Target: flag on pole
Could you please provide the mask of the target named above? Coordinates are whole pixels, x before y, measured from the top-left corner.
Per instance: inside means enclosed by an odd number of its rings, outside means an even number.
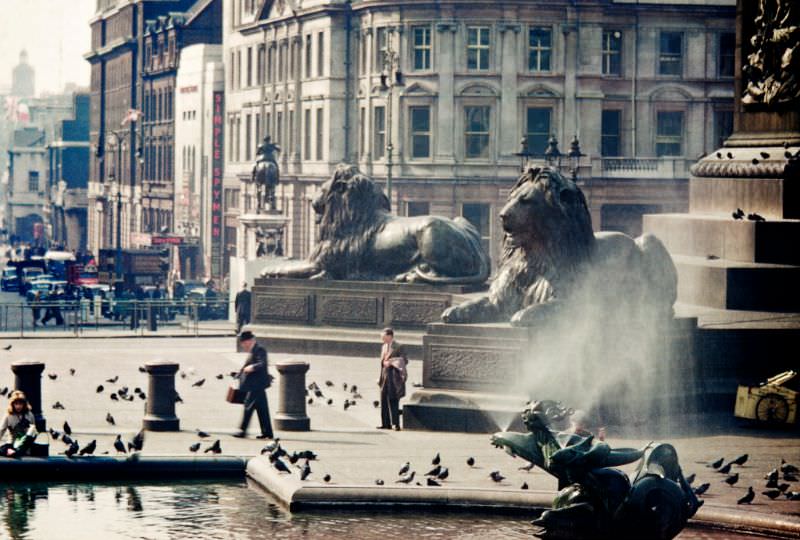
[[[130,122],[134,123],[138,121],[140,116],[141,116],[142,112],[136,109],[128,109],[126,114],[121,123],[122,127],[123,126]]]

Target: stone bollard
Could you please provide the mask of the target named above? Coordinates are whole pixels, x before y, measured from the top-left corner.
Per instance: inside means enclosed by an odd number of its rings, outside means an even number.
[[[14,388],[24,392],[33,412],[37,431],[42,432],[46,430],[46,420],[42,413],[41,400],[41,376],[45,367],[44,363],[32,361],[19,361],[11,364],[12,371],[15,375],[15,379]]]
[[[179,431],[179,419],[175,414],[175,374],[179,368],[179,364],[170,362],[154,362],[144,365],[149,378],[148,393],[146,404],[146,412],[143,422],[143,428],[152,431]]]
[[[310,431],[310,420],[306,414],[305,379],[305,374],[309,368],[309,363],[289,361],[277,363],[276,367],[280,375],[279,398],[277,413],[274,419],[274,425],[276,429],[290,431]]]

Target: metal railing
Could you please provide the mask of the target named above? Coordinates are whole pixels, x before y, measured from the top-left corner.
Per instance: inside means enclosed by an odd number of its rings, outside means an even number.
[[[88,331],[111,330],[139,335],[153,334],[167,327],[189,334],[200,335],[200,322],[214,321],[227,324],[230,303],[227,299],[179,300],[83,299],[79,300],[49,300],[10,302],[0,303],[0,332],[18,334],[20,338],[57,330],[78,337]]]

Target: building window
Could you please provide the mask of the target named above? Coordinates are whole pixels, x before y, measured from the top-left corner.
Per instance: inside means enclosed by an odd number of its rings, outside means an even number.
[[[663,31],[660,35],[659,58],[659,75],[681,76],[682,72],[682,58],[683,32]]]
[[[305,161],[311,159],[311,109],[304,109],[304,137],[303,152]]]
[[[726,139],[733,133],[733,110],[714,110],[714,133],[716,148],[721,148]]]
[[[462,216],[474,226],[478,231],[481,238],[481,243],[486,253],[489,253],[491,233],[490,222],[490,205],[485,203],[464,203],[462,206]]]
[[[252,117],[249,113],[245,115],[245,160],[250,161],[252,157],[251,152],[252,141],[251,137],[252,133],[251,129],[252,125]]]
[[[527,120],[527,125],[526,140],[528,152],[533,156],[542,157],[546,149],[551,132],[551,118],[552,112],[551,108],[535,107],[528,107],[526,112]]]
[[[273,78],[275,59],[275,51],[274,47],[270,46],[267,52],[267,56],[266,77],[268,83],[273,83]]]
[[[242,69],[241,50],[237,50],[236,53],[235,78],[236,77],[235,81],[235,85],[237,89],[241,88],[242,75],[241,77]]]
[[[465,157],[470,158],[489,158],[489,153],[490,110],[488,106],[465,107]]]
[[[366,132],[365,123],[366,122],[365,115],[365,107],[361,107],[359,113],[359,154],[363,156],[366,150],[365,145],[365,130]]]
[[[306,35],[305,42],[305,79],[311,79],[312,67],[311,65],[312,61],[312,38],[310,34]]]
[[[467,27],[467,68],[471,70],[489,70],[490,41],[490,28],[486,27]]]
[[[719,34],[718,53],[718,75],[721,77],[733,77],[735,73],[735,33],[723,33]]]
[[[604,30],[602,38],[602,72],[606,75],[621,76],[621,59],[622,35],[620,31],[616,30]]]
[[[257,58],[257,84],[262,85],[265,80],[264,74],[265,66],[265,49],[263,45],[258,47]]]
[[[683,112],[679,111],[659,111],[657,115],[656,150],[657,157],[668,156],[682,156],[683,126]]]
[[[276,113],[276,117],[275,136],[274,141],[279,144],[281,144],[284,142],[283,137],[283,113],[279,111]]]
[[[254,116],[255,118],[254,123],[255,127],[254,131],[255,135],[254,139],[257,146],[262,139],[261,122],[261,116],[258,112]]]
[[[293,148],[294,144],[294,111],[290,110],[288,114],[288,126],[286,150],[289,151],[289,149]]]
[[[317,135],[316,142],[316,161],[323,161],[324,139],[324,134],[323,130],[324,126],[323,121],[323,108],[317,108],[316,113],[316,131]]]
[[[552,32],[550,28],[531,28],[529,31],[529,70],[534,71],[550,71],[551,67],[552,41]]]
[[[28,178],[28,192],[39,192],[39,171],[29,171]]]
[[[317,77],[324,77],[324,56],[325,58],[324,49],[324,32],[318,32],[317,55]]]
[[[427,70],[431,68],[431,32],[430,27],[425,26],[413,27],[412,33],[413,35],[413,64],[414,70]]]
[[[411,158],[426,158],[430,157],[430,107],[425,106],[423,107],[411,107],[409,110],[410,114],[411,134]]]
[[[385,106],[376,106],[374,109],[374,122],[373,126],[374,138],[374,142],[373,155],[374,159],[380,159],[384,157],[386,143],[385,136]]]
[[[252,62],[253,58],[252,51],[252,47],[248,47],[247,51],[246,60],[246,86],[251,88],[252,84]]]
[[[375,61],[373,69],[374,72],[381,72],[383,68],[386,58],[385,59],[388,45],[387,32],[387,28],[378,28],[375,33]]]
[[[620,156],[621,110],[603,110],[601,122],[601,156]]]
[[[410,217],[430,215],[430,206],[429,202],[417,201],[408,201],[406,204],[406,215]]]

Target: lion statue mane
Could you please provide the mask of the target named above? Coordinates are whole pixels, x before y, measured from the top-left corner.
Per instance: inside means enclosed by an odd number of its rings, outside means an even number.
[[[566,306],[582,310],[589,303],[603,315],[610,316],[608,309],[624,303],[631,312],[630,321],[641,317],[652,320],[652,315],[670,315],[677,295],[677,273],[671,258],[662,243],[654,236],[647,234],[634,239],[622,233],[610,232],[593,233],[590,214],[583,194],[577,185],[554,168],[531,168],[519,178],[500,214],[501,223],[505,234],[503,255],[495,278],[486,294],[446,310],[441,316],[446,323],[471,323],[509,321],[516,326],[532,326]]]
[[[298,265],[261,272],[264,276],[320,279],[325,278],[345,280],[382,280],[393,279],[400,282],[419,282],[435,284],[480,284],[486,280],[490,272],[489,257],[482,246],[480,236],[476,228],[463,218],[450,219],[436,216],[399,217],[391,215],[389,200],[380,187],[354,165],[339,164],[312,203],[317,218],[320,234],[319,242],[308,260]]]

